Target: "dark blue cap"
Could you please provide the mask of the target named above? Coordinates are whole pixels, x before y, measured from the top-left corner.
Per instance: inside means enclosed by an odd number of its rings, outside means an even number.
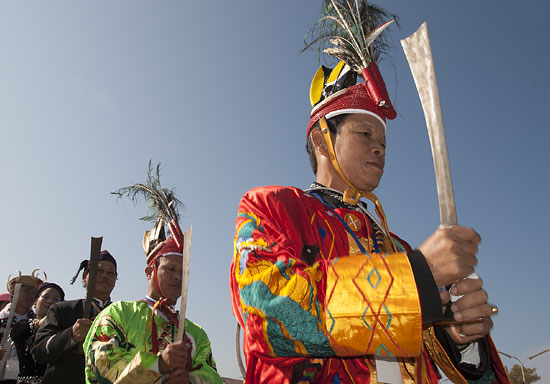
[[[102,250],[104,251],[101,251],[99,257],[99,261],[108,261],[114,264],[115,268],[115,272],[117,269],[117,265],[116,261],[112,255],[106,250]],[[81,270],[87,271],[88,270],[89,260],[83,260],[80,264],[79,268],[77,272],[73,277],[70,282],[71,285],[75,282]]]

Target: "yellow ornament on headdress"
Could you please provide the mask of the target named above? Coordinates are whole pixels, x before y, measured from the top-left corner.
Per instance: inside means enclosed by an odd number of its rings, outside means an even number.
[[[326,72],[328,68],[321,66],[316,73],[312,81],[310,89],[310,102],[312,107],[314,106],[322,100],[323,91],[327,85],[329,85],[337,80],[344,67],[346,63],[344,61],[340,61],[327,77]]]

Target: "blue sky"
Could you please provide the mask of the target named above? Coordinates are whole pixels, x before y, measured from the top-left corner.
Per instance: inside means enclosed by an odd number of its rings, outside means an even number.
[[[27,273],[37,267],[47,271],[49,280],[62,284],[71,299],[83,296],[83,288],[67,284],[81,260],[89,256],[90,236],[104,236],[104,246],[119,259],[120,276],[112,298],[119,300],[141,299],[146,290],[141,237],[149,226],[137,220],[146,214],[146,205],[119,201],[108,192],[143,179],[149,159],[163,164],[162,179],[166,187],[174,187],[186,205],[181,227],[194,226],[188,316],[209,332],[220,371],[224,376],[239,377],[234,350],[235,321],[231,313],[228,284],[237,206],[242,193],[255,186],[273,184],[306,187],[313,179],[304,148],[309,109],[308,94],[310,81],[319,64],[317,52],[300,53],[304,36],[320,12],[320,1],[285,1],[269,2],[244,0],[231,2],[65,1],[0,3],[0,147],[2,272],[3,280],[18,268]],[[428,22],[447,134],[459,223],[474,227],[483,236],[478,269],[492,301],[500,307],[492,335],[499,349],[522,359],[550,347],[547,326],[550,260],[540,248],[549,231],[549,131],[545,114],[550,104],[547,41],[550,31],[546,18],[550,6],[544,1],[528,1],[520,6],[510,1],[430,1],[390,0],[378,3],[399,16],[400,26],[389,29],[394,48],[380,66],[399,117],[388,124],[388,151],[385,174],[377,193],[387,214],[390,229],[417,247],[437,227],[439,218],[432,161],[422,110],[399,40],[411,34],[424,20]],[[550,352],[525,364],[537,368],[543,382],[550,379]]]

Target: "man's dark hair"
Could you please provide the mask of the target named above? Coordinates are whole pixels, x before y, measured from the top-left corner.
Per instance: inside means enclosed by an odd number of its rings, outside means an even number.
[[[318,165],[317,160],[315,154],[315,149],[312,141],[311,134],[312,131],[317,128],[320,128],[319,121],[317,121],[312,127],[309,135],[307,139],[306,148],[309,158],[310,164],[314,174],[317,174],[317,169]],[[341,123],[348,114],[341,114],[333,117],[327,120],[327,125],[331,134],[336,135],[339,133]]]

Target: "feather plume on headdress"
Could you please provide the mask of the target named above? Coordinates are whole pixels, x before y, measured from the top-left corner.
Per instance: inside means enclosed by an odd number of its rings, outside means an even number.
[[[319,52],[323,52],[341,61],[333,69],[322,66],[314,77],[310,94],[311,103],[313,108],[311,121],[308,130],[320,118],[334,111],[334,105],[328,110],[318,112],[348,90],[356,91],[353,96],[345,95],[353,98],[352,103],[365,96],[371,99],[374,105],[363,108],[379,116],[383,122],[386,118],[391,119],[396,118],[396,113],[391,103],[383,80],[377,66],[380,56],[388,51],[389,46],[383,34],[387,27],[397,20],[395,16],[376,6],[368,4],[366,0],[325,0],[321,17],[310,30],[306,36],[304,51],[318,44]],[[361,75],[365,81],[366,96],[362,94],[365,90],[361,88],[351,89],[357,83],[357,75]],[[350,105],[349,109],[357,109],[357,105]],[[342,108],[345,109],[347,101],[344,101]]]
[[[385,38],[382,33],[397,17],[374,5],[368,4],[366,0],[326,0],[322,16],[315,24],[308,34],[312,41],[305,41],[306,46],[304,50],[318,44],[319,49],[337,59],[345,62],[352,70],[358,74],[372,62],[377,62],[381,54],[385,53],[389,47]],[[391,20],[385,21],[391,16]]]
[[[145,232],[143,240],[143,248],[146,255],[148,264],[159,256],[172,252],[181,253],[183,248],[183,234],[178,223],[179,217],[179,208],[183,206],[182,202],[176,197],[174,191],[166,188],[162,188],[160,181],[160,162],[154,170],[150,160],[149,163],[146,183],[138,183],[125,187],[119,189],[111,193],[121,198],[126,196],[136,204],[141,195],[148,203],[151,210],[150,214],[139,219],[145,221],[154,221],[155,223],[152,230]],[[165,225],[169,229],[171,236],[167,238],[165,232]]]

